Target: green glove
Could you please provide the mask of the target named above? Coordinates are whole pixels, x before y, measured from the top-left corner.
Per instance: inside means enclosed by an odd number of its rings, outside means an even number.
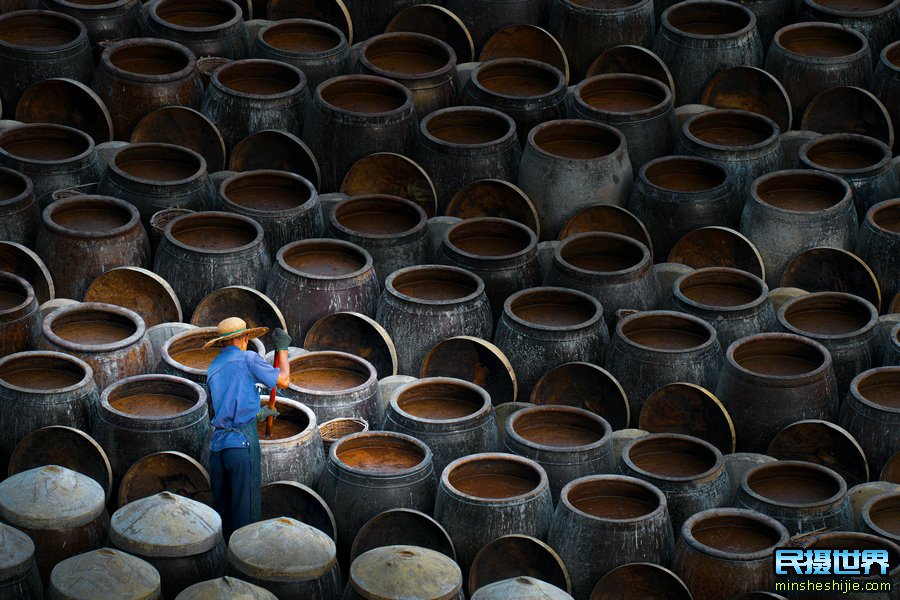
[[[288,349],[292,340],[289,334],[283,328],[276,328],[272,333],[271,337],[273,341],[276,351],[283,351]]]
[[[264,407],[259,410],[257,417],[257,423],[262,422],[266,420],[270,416],[278,418],[279,412],[275,409],[269,409],[268,407]]]

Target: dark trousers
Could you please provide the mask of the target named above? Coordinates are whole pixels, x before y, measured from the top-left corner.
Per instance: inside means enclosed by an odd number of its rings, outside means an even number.
[[[251,469],[249,448],[231,448],[220,451],[211,452],[209,461],[213,503],[213,507],[223,519],[223,534],[227,542],[234,531],[253,522],[251,510]]]

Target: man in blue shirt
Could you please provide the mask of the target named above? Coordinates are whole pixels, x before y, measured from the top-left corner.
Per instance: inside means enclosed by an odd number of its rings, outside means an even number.
[[[290,382],[290,371],[287,352],[291,339],[283,329],[275,329],[272,336],[277,353],[275,362],[280,368],[274,368],[255,352],[247,350],[249,341],[266,333],[269,329],[262,327],[248,329],[245,321],[235,317],[222,320],[217,329],[218,336],[206,344],[203,348],[222,347],[220,354],[208,367],[207,378],[213,410],[211,421],[214,430],[210,438],[209,471],[213,497],[213,506],[222,518],[224,536],[227,541],[233,531],[261,519],[261,478],[260,455],[257,424],[270,416],[277,416],[278,412],[261,406],[260,394],[256,387],[257,382],[269,389],[274,387],[287,388]]]

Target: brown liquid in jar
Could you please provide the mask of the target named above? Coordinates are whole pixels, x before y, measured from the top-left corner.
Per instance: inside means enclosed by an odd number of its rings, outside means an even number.
[[[700,475],[710,470],[716,464],[710,457],[668,450],[663,451],[631,453],[630,457],[633,463],[641,469],[655,475],[667,477],[690,477]]]
[[[419,398],[412,400],[400,400],[398,404],[403,411],[416,417],[434,420],[446,420],[462,418],[477,412],[482,406],[470,402],[454,398],[444,397],[446,398]]]
[[[9,310],[17,307],[24,303],[27,295],[3,290],[0,290],[0,311]]]
[[[407,449],[390,446],[371,446],[360,448],[354,448],[340,451],[338,457],[342,462],[354,468],[379,474],[387,473],[409,469],[415,467],[421,463],[424,457],[418,452],[411,449]]]
[[[695,539],[704,545],[724,552],[751,553],[762,551],[771,548],[779,541],[771,532],[746,527],[734,526],[711,526],[695,528],[692,532]]]
[[[179,364],[192,368],[202,370],[207,370],[212,362],[219,354],[219,349],[213,349],[203,350],[198,348],[179,352],[170,355],[173,360]]]
[[[673,329],[654,328],[656,329],[645,329],[626,333],[626,337],[633,342],[640,345],[661,350],[686,350],[698,347],[707,342],[708,337],[685,331]]]
[[[498,256],[505,256],[515,254],[525,249],[526,245],[518,240],[496,236],[467,237],[457,240],[452,240],[452,244],[462,251],[475,255],[491,257]]]
[[[565,327],[578,325],[586,322],[594,316],[591,312],[572,305],[546,303],[544,304],[531,304],[513,309],[516,316],[523,320],[534,324],[552,327]]]
[[[505,474],[493,473],[485,473],[459,478],[451,478],[451,485],[462,493],[479,498],[492,499],[508,498],[523,495],[535,489],[536,484],[530,480]]]
[[[45,369],[20,369],[4,373],[0,377],[4,381],[11,385],[25,389],[40,390],[47,390],[67,388],[80,383],[84,378],[85,373],[76,373],[61,369],[47,368]]]
[[[174,237],[187,246],[201,250],[219,251],[236,249],[250,244],[256,238],[255,231],[237,227],[221,226],[200,226],[173,232]]]
[[[620,520],[637,518],[649,514],[656,509],[658,505],[640,499],[620,496],[600,495],[591,496],[572,501],[572,505],[579,510],[597,517]]]
[[[112,322],[102,321],[79,321],[60,324],[55,324],[52,328],[53,332],[60,337],[71,342],[89,345],[100,345],[113,343],[121,341],[129,337],[135,333],[135,328]]]
[[[288,266],[305,274],[330,277],[348,275],[360,270],[366,264],[359,256],[340,251],[312,251],[299,253],[283,257]]]
[[[301,388],[318,391],[337,391],[346,390],[358,387],[367,381],[367,377],[355,372],[343,369],[333,368],[311,368],[291,372],[291,383]]]
[[[171,416],[183,413],[193,407],[194,403],[180,397],[168,394],[138,394],[111,401],[110,404],[114,409],[137,416],[158,417]]]
[[[395,285],[395,289],[402,294],[411,297],[423,300],[436,301],[449,301],[463,298],[473,293],[474,289],[471,287],[447,281],[435,280],[422,280],[407,284]]]
[[[51,218],[54,222],[63,227],[77,231],[96,232],[106,232],[126,225],[130,219],[129,214],[113,210],[95,209],[82,209],[78,210],[69,210],[53,214]]]
[[[553,424],[538,424],[516,429],[516,432],[524,438],[534,443],[547,446],[562,447],[578,447],[593,444],[601,439],[602,435],[584,428],[569,425]]]
[[[684,296],[699,303],[709,306],[724,307],[741,306],[752,302],[759,298],[759,294],[751,290],[736,286],[730,285],[720,285],[710,284],[708,285],[699,285],[680,289]]]

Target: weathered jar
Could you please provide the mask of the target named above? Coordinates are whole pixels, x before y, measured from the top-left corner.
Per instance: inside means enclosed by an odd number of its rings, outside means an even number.
[[[655,391],[664,385],[675,382],[689,382],[708,389],[714,388],[722,365],[722,351],[715,329],[707,322],[695,316],[668,311],[646,311],[626,316],[616,324],[605,367],[619,382],[626,393],[630,403],[632,415],[639,415],[645,401]]]
[[[889,200],[876,204],[869,209],[860,227],[856,248],[856,253],[870,268],[877,277],[884,301],[900,293],[900,198],[893,200]]]
[[[137,208],[123,200],[107,196],[77,196],[56,200],[42,212],[42,227],[38,235],[36,250],[52,275],[56,292],[60,297],[81,299],[92,281],[110,269],[124,266],[149,267],[151,251],[148,235],[142,224]]]
[[[786,170],[762,175],[752,182],[740,221],[740,231],[756,246],[765,265],[767,283],[772,288],[779,287],[783,272],[795,255],[805,250],[817,247],[827,247],[851,249],[856,238],[857,220],[851,188],[844,180],[834,174],[807,170]]]
[[[112,515],[110,526],[110,543],[116,548],[145,561],[156,569],[160,575],[163,598],[173,598],[194,582],[219,576],[224,566],[226,542],[223,538],[221,518],[213,509],[199,502],[168,492],[162,492],[130,503],[122,507]]]
[[[562,287],[535,287],[512,294],[506,301],[492,341],[507,357],[517,376],[519,398],[530,398],[532,390],[544,373],[561,364],[576,361],[601,364],[608,351],[609,336],[600,302],[586,293]]]
[[[893,124],[900,123],[900,39],[898,41],[885,46],[877,58],[870,84],[868,89],[879,99],[887,110]],[[899,147],[895,138],[895,150]]]
[[[747,508],[769,516],[783,524],[791,535],[823,530],[847,531],[853,527],[853,517],[845,481],[839,474],[824,466],[803,461],[778,461],[755,467],[744,474],[737,492],[735,506],[742,508]]]
[[[455,194],[468,184],[483,179],[497,179],[505,181],[516,181],[521,154],[514,121],[504,113],[490,108],[466,106],[458,106],[435,111],[421,119],[417,153],[418,162],[431,178],[437,193],[439,215],[443,214]]]
[[[397,270],[388,277],[378,305],[376,319],[394,340],[403,340],[397,346],[398,373],[417,376],[422,362],[426,355],[437,343],[454,336],[467,335],[489,340],[493,329],[493,321],[484,283],[478,276],[457,267],[431,265],[422,265]]]
[[[773,331],[777,323],[776,313],[769,298],[769,288],[761,279],[745,271],[723,267],[707,267],[680,276],[675,282],[671,291],[673,308],[677,311],[696,316],[706,321],[716,330],[720,345],[726,349],[735,341],[746,336]]]
[[[570,572],[574,597],[586,598],[600,578],[618,566],[636,562],[647,562],[670,566],[674,552],[674,539],[666,498],[657,487],[640,479],[619,475],[593,475],[574,480],[563,488],[553,519],[548,542],[559,554]]]
[[[0,355],[5,356],[15,353],[36,349],[41,333],[41,314],[36,296],[33,288],[26,280],[11,273],[0,271]]]
[[[40,349],[64,352],[83,360],[91,366],[95,382],[100,390],[126,377],[148,373],[153,369],[153,350],[146,336],[146,328],[143,320],[135,311],[110,304],[86,302],[60,308],[47,315],[42,322],[42,338],[39,343]]]
[[[727,600],[740,597],[741,592],[772,589],[775,580],[773,558],[775,548],[788,546],[791,537],[787,529],[775,519],[749,510],[725,508],[701,511],[688,519],[681,528],[674,561],[673,570],[682,580],[695,597],[713,600]]]
[[[843,427],[857,440],[865,452],[871,473],[880,473],[890,457],[900,450],[900,407],[896,401],[900,388],[900,366],[871,369],[856,376],[851,383],[850,391],[842,404],[838,422]],[[900,334],[900,325],[893,330],[894,337]]]
[[[527,135],[527,140],[520,165],[517,183],[535,204],[541,223],[541,240],[555,240],[570,217],[583,208],[597,204],[624,206],[630,192],[633,179],[631,163],[625,137],[620,131],[608,125],[591,121],[573,119],[550,121],[536,125]]]
[[[860,32],[867,38],[873,58],[876,60],[883,49],[896,40],[900,27],[900,3],[896,0],[878,0],[874,2],[855,2],[848,4],[833,0],[800,0],[796,21],[816,21],[839,24]]]
[[[543,0],[493,0],[486,2],[482,0],[447,0],[441,4],[461,18],[471,34],[476,51],[478,52],[493,33],[509,25],[520,24],[539,25],[543,22],[546,4]]]
[[[739,451],[764,453],[775,434],[788,425],[804,419],[830,420],[835,416],[839,402],[830,352],[821,344],[811,339],[788,333],[763,333],[742,338],[728,346],[724,364],[717,385],[703,386],[711,390],[715,388],[715,393],[733,420]]]
[[[0,239],[21,244],[33,249],[40,222],[40,214],[34,193],[34,189],[31,179],[25,175],[13,169],[0,168]]]
[[[325,463],[325,453],[316,415],[310,408],[299,402],[277,396],[275,407],[279,414],[278,418],[274,420],[272,435],[267,437],[265,421],[259,424],[258,431],[260,446],[261,476],[262,485],[279,481],[292,481],[314,488]],[[268,406],[269,395],[259,397],[261,406]]]
[[[836,548],[864,552],[870,550],[887,551],[889,564],[893,567],[888,571],[887,576],[882,576],[878,565],[873,568],[875,572],[874,576],[868,576],[854,577],[853,580],[863,586],[882,585],[886,582],[892,587],[892,591],[886,591],[881,587],[882,593],[872,593],[871,589],[865,592],[841,594],[849,600],[892,600],[900,580],[900,545],[890,540],[877,536],[845,531],[823,533],[803,539],[800,545],[805,549],[816,551],[822,549],[830,550]],[[830,600],[829,596],[833,596],[833,592],[813,593],[807,594],[807,597],[816,600]]]
[[[643,223],[651,237],[656,260],[664,263],[673,246],[686,234],[701,227],[720,226],[735,228],[739,222],[741,209],[741,193],[736,189],[734,177],[728,170],[716,161],[695,156],[665,156],[650,161],[640,168],[633,185],[627,207]]]
[[[187,48],[176,42],[151,38],[132,38],[112,43],[104,49],[91,86],[107,107],[112,107],[111,114],[114,130],[115,140],[128,141],[133,130],[143,117],[160,108],[171,105],[199,108],[203,93],[203,89],[194,54]]]
[[[242,285],[261,291],[265,288],[271,265],[270,255],[266,246],[262,227],[251,218],[233,213],[209,211],[183,215],[170,222],[156,253],[154,271],[166,280],[176,293],[186,314],[193,313],[200,301],[213,291],[231,285]]]
[[[241,9],[237,4],[229,0],[155,0],[147,6],[147,32],[153,36],[177,42],[187,47],[197,56],[215,56],[236,60],[246,58],[249,53],[250,38],[243,20]]]
[[[370,550],[357,557],[350,567],[348,583],[341,600],[366,600],[373,598],[396,600],[403,598],[414,598],[418,600],[464,600],[462,574],[458,565],[448,556],[432,549],[411,545],[387,545]]]
[[[298,68],[306,75],[308,88],[313,91],[325,80],[348,73],[349,49],[346,37],[337,27],[322,21],[307,19],[284,19],[266,25],[258,31],[251,53],[252,57],[280,61]]]
[[[41,0],[37,3],[41,8],[65,14],[75,18],[85,26],[89,40],[92,46],[97,46],[104,42],[140,37],[146,21],[141,2],[137,0],[119,0],[96,2],[89,0]]]
[[[34,557],[35,545],[27,535],[11,526],[0,523],[0,548],[4,548],[0,561],[0,597],[10,600],[41,600],[44,596],[41,580]]]
[[[161,598],[161,578],[159,572],[146,561],[115,549],[105,547],[71,557],[58,564],[51,574],[47,598],[55,600],[76,600],[110,598],[125,600],[148,600]]]

